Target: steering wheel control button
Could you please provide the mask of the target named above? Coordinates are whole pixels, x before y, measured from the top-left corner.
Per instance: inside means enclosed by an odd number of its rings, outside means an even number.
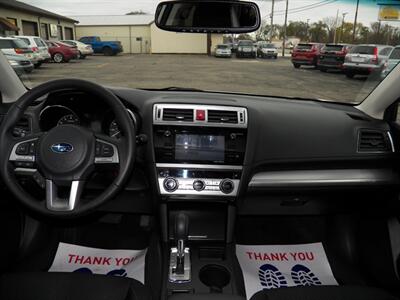
[[[205,189],[206,185],[204,181],[200,180],[195,180],[193,183],[193,189],[200,192],[201,191]]]
[[[221,192],[225,193],[223,194],[228,194],[232,193],[235,187],[234,182],[232,180],[228,179],[223,179],[225,180],[222,180],[219,187],[220,187]]]
[[[16,167],[24,168],[33,167],[34,164],[33,164],[36,160],[36,143],[37,139],[30,139],[32,140],[23,141],[16,144],[14,146],[10,155],[9,160],[9,161],[13,162]]]
[[[36,143],[33,141],[29,143],[29,153],[30,155],[34,155],[36,151]]]
[[[117,150],[115,146],[109,143],[97,140],[95,146],[95,163],[100,164],[119,163],[119,159]]]
[[[165,179],[163,185],[165,189],[167,192],[171,192],[175,191],[178,187],[179,185],[176,179],[170,177]]]
[[[96,141],[95,153],[96,157],[112,157],[114,154],[114,150],[112,145]]]
[[[112,157],[114,154],[113,147],[111,145],[105,144],[103,146],[101,155],[104,157]]]
[[[29,148],[30,144],[29,142],[25,142],[25,143],[20,144],[17,146],[16,153],[18,155],[28,155],[29,153]]]
[[[15,167],[20,168],[32,168],[34,167],[34,163],[32,162],[25,162],[21,161],[17,161],[14,163]]]

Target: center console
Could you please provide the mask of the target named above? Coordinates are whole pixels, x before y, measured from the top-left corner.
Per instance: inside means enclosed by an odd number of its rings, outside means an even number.
[[[248,117],[247,109],[242,107],[209,105],[165,104],[154,104],[153,109],[153,141],[158,192],[161,197],[161,215],[163,241],[167,245],[165,254],[168,259],[166,266],[164,293],[174,299],[175,295],[184,293],[191,296],[216,294],[233,296],[239,294],[235,277],[234,246],[231,242],[235,215],[234,201],[238,195],[241,181],[246,148]]]
[[[155,104],[153,111],[153,121],[154,145],[159,191],[161,195],[171,195],[233,197],[237,195],[241,177],[246,145],[248,116],[246,108],[225,106],[194,105],[176,104]]]

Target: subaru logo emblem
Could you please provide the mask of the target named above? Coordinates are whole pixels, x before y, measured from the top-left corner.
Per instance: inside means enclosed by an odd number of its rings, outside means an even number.
[[[56,153],[68,153],[73,151],[73,146],[71,144],[67,143],[56,143],[58,144],[54,144],[51,146],[51,150]]]

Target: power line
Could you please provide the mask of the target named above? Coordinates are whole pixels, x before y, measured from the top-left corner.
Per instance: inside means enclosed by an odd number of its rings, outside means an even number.
[[[301,9],[300,9],[293,11],[287,12],[290,14],[298,13],[301,12],[310,10],[327,5],[337,2],[339,0],[331,0],[328,2],[324,3],[317,5],[316,5],[312,7]],[[278,15],[283,15],[286,13],[278,13],[280,14],[275,14]]]
[[[296,7],[288,9],[288,13],[289,12],[296,10],[310,7],[321,4],[333,1],[334,0],[324,0],[322,1],[310,4],[304,6]],[[281,13],[285,13],[286,10],[276,10],[275,12]]]
[[[331,4],[336,2],[339,0],[330,0],[327,2],[321,3],[317,5],[315,5],[311,7],[306,8],[298,9],[294,11],[293,10],[288,12],[290,14],[298,13],[301,12],[314,9],[319,7]],[[279,15],[281,16],[286,14],[284,13],[275,13],[275,15]]]

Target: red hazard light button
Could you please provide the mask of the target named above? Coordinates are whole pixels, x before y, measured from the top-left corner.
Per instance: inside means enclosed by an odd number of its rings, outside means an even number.
[[[196,110],[196,120],[199,121],[205,121],[205,110]]]

